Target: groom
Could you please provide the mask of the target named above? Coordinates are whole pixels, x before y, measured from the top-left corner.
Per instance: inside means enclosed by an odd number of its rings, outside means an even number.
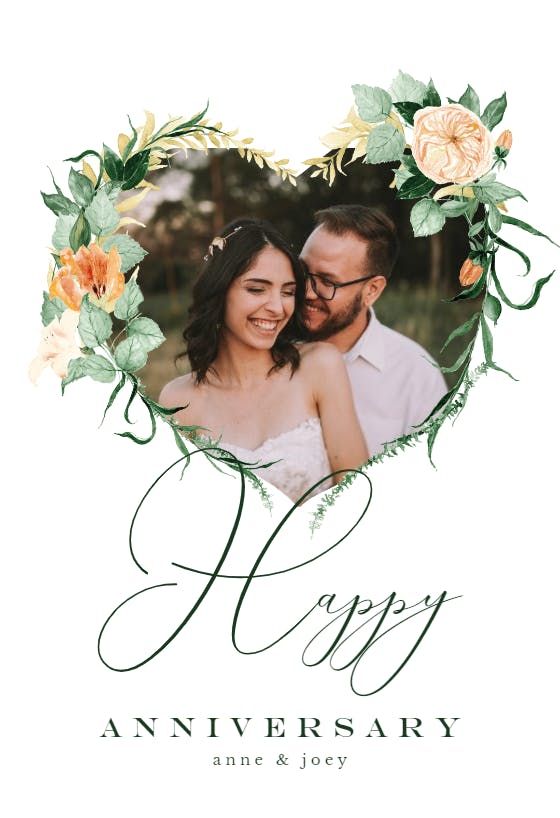
[[[443,375],[432,363],[428,353],[417,343],[380,323],[371,307],[383,293],[396,259],[398,248],[396,230],[392,221],[380,211],[360,205],[338,205],[315,213],[316,226],[305,243],[300,256],[309,272],[304,318],[311,340],[329,341],[343,353],[352,386],[357,413],[365,436],[370,456],[381,451],[384,443],[411,432],[414,426],[424,420],[447,390]]]

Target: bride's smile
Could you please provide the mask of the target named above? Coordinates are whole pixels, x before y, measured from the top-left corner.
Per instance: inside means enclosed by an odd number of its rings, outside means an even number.
[[[274,344],[278,335],[284,328],[294,313],[295,305],[296,281],[290,261],[283,252],[272,246],[265,246],[251,266],[231,284],[226,296],[223,333],[225,343],[240,342],[253,348],[268,349]]]

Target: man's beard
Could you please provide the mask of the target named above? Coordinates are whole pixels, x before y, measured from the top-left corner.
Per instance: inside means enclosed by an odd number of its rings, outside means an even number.
[[[353,301],[341,312],[330,316],[315,330],[311,330],[307,329],[307,336],[310,341],[322,341],[326,340],[335,334],[345,329],[353,323],[363,309],[361,293],[357,293]],[[319,299],[315,299],[312,304],[316,304]]]

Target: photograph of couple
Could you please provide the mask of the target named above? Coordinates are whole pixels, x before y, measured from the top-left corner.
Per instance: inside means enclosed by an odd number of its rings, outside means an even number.
[[[249,464],[273,464],[254,472],[295,501],[324,477],[313,493],[322,492],[342,479],[346,470],[359,467],[383,449],[383,444],[410,432],[423,421],[447,390],[443,376],[424,346],[381,322],[375,312],[397,260],[399,245],[396,225],[379,207],[348,203],[332,205],[314,212],[314,224],[298,251],[271,221],[246,216],[229,221],[211,242],[194,284],[178,357],[179,364],[186,362],[190,371],[173,378],[162,387],[158,402],[167,407],[185,406],[176,416],[179,423],[205,427],[209,439]]]

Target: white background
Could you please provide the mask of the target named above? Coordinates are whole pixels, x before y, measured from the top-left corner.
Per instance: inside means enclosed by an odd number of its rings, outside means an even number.
[[[299,658],[306,640],[298,631],[266,655],[236,655],[228,638],[235,591],[216,589],[186,631],[157,659],[135,673],[110,673],[96,657],[97,633],[113,606],[148,583],[129,560],[128,522],[144,490],[175,455],[166,431],[145,450],[115,436],[119,417],[97,430],[108,387],[76,383],[61,400],[57,380],[47,374],[34,389],[25,376],[40,334],[39,312],[53,221],[38,193],[50,189],[49,164],[62,180],[62,158],[104,142],[114,145],[128,113],[138,123],[146,107],[158,116],[195,113],[211,98],[211,115],[296,161],[321,152],[317,138],[343,118],[351,103],[351,83],[388,86],[400,67],[456,98],[470,81],[485,103],[507,90],[510,103],[503,125],[513,130],[514,145],[504,181],[524,191],[530,203],[515,202],[510,211],[557,238],[560,234],[556,188],[557,114],[554,28],[539,1],[520,13],[509,4],[472,3],[458,8],[436,2],[378,8],[374,4],[267,6],[251,3],[192,8],[182,4],[140,6],[101,2],[87,9],[59,1],[37,9],[21,4],[11,10],[2,57],[6,114],[2,137],[3,258],[4,472],[6,483],[3,596],[5,789],[7,816],[217,815],[237,809],[249,816],[318,813],[330,816],[351,808],[403,816],[551,814],[552,760],[547,744],[554,735],[553,685],[557,480],[556,399],[556,314],[560,284],[553,278],[536,310],[514,313],[506,309],[495,334],[496,359],[519,378],[518,384],[494,372],[478,384],[462,417],[440,434],[434,472],[422,446],[371,471],[375,501],[359,531],[315,570],[285,582],[296,613],[312,606],[317,591],[382,599],[394,589],[410,603],[444,590],[464,596],[446,606],[413,660],[386,690],[368,699],[350,693],[347,673],[303,666]],[[175,581],[168,561],[195,553],[199,567],[221,542],[236,490],[202,468],[152,504],[141,546],[153,583]],[[251,738],[168,739],[170,717],[253,716]],[[184,610],[184,596],[156,606],[127,645],[144,644]],[[273,522],[252,498],[239,543],[239,561],[269,532]],[[539,277],[559,264],[559,250],[521,234]],[[282,617],[274,587],[256,615],[261,633],[271,634]],[[343,527],[361,501],[358,490],[328,517],[319,538]],[[214,754],[263,755],[263,767],[213,769]],[[346,756],[345,768],[296,769],[301,753]],[[317,716],[326,722],[324,739],[296,739],[295,718]],[[520,268],[504,251],[503,270],[512,294],[522,300],[529,283],[518,278]],[[158,739],[132,738],[134,716],[160,718]],[[426,720],[425,739],[397,738],[403,715]],[[288,738],[264,740],[263,717],[286,717]],[[436,716],[461,717],[452,740],[437,738]],[[354,717],[356,737],[332,739],[333,719]],[[309,549],[306,511],[289,549]],[[124,735],[120,740],[98,737],[112,716]],[[374,718],[380,721],[389,737],[364,739]],[[280,751],[290,756],[290,767],[280,769],[273,763]]]

